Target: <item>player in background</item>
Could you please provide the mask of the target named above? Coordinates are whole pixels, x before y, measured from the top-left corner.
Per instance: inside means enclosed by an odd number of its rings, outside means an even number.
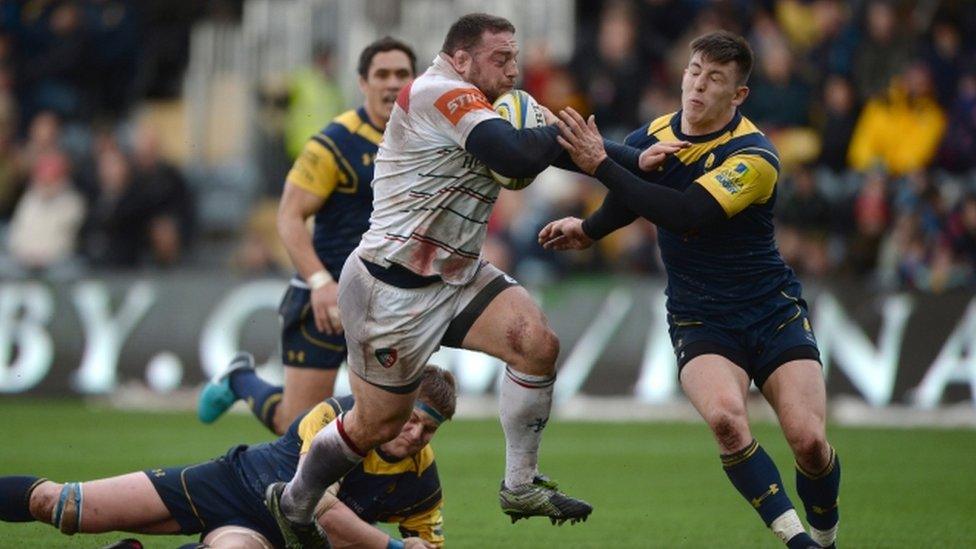
[[[33,476],[0,476],[0,520],[11,522],[39,521],[54,525],[64,534],[105,532],[119,530],[149,534],[200,534],[205,548],[262,549],[286,546],[272,515],[264,505],[265,488],[272,482],[290,479],[300,459],[304,459],[315,433],[324,428],[338,415],[355,408],[352,396],[328,399],[301,416],[277,441],[252,446],[238,445],[217,459],[185,467],[157,468],[100,480],[60,484]],[[379,447],[328,491],[316,510],[317,522],[338,545],[378,549],[430,549],[444,544],[441,488],[430,442],[441,423],[453,417],[456,404],[456,383],[451,373],[431,365],[423,368],[420,395],[408,421],[395,439]],[[394,538],[370,525],[374,522],[396,523],[404,539]]]
[[[840,462],[825,435],[826,398],[819,354],[798,279],[782,259],[776,247],[772,221],[779,162],[774,146],[738,109],[748,95],[747,81],[754,58],[745,39],[724,31],[696,38],[682,82],[682,110],[653,120],[630,135],[625,144],[634,148],[628,162],[608,157],[593,117],[586,121],[571,109],[560,113],[561,141],[578,167],[601,180],[609,191],[601,208],[586,219],[566,218],[549,223],[538,236],[546,249],[582,249],[640,216],[658,224],[661,253],[668,275],[668,321],[683,390],[709,426],[720,448],[722,465],[731,482],[779,538],[790,547],[834,547],[837,529]],[[746,407],[749,384],[753,381],[773,408],[796,459],[796,484],[813,535],[807,534],[786,492],[775,464],[751,434]]]
[[[332,395],[338,369],[346,355],[345,341],[337,306],[338,278],[345,261],[369,226],[373,195],[371,186],[376,152],[398,93],[413,80],[416,63],[415,54],[407,44],[386,36],[370,44],[361,52],[358,65],[359,83],[365,99],[361,107],[341,114],[308,141],[287,176],[278,212],[278,232],[297,270],[284,296],[279,311],[282,321],[281,346],[284,369],[284,387],[267,383],[255,373],[253,356],[239,352],[225,371],[207,385],[199,396],[198,415],[204,423],[212,423],[238,399],[245,399],[256,418],[279,436],[299,414]],[[311,235],[305,221],[314,215],[314,228]]]
[[[488,168],[508,177],[534,177],[561,153],[555,126],[517,130],[492,110],[492,101],[513,87],[518,74],[515,29],[508,20],[485,14],[468,14],[454,23],[431,67],[399,94],[378,153],[374,182],[374,208],[369,230],[342,270],[339,304],[346,333],[351,386],[358,405],[315,437],[307,458],[287,485],[269,492],[269,507],[280,507],[285,529],[299,531],[312,520],[314,507],[323,490],[358,464],[371,449],[394,436],[411,414],[422,364],[442,345],[481,351],[503,360],[507,365],[500,389],[500,418],[506,438],[506,471],[499,495],[502,510],[513,518],[547,516],[554,522],[583,520],[592,511],[588,503],[566,496],[538,472],[538,449],[550,412],[559,344],[540,308],[516,281],[481,258],[487,222],[500,188]]]

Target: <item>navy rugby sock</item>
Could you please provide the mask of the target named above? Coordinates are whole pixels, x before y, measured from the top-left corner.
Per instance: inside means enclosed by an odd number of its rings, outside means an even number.
[[[270,384],[259,377],[253,368],[242,368],[231,373],[229,379],[230,388],[237,397],[245,401],[256,418],[270,430],[274,432],[274,419],[275,411],[283,396],[283,387]]]
[[[756,510],[766,525],[790,548],[815,546],[813,541],[803,529],[792,503],[786,493],[779,473],[773,461],[754,438],[745,448],[731,454],[725,454],[721,456],[723,467],[730,480],[739,492]]]
[[[829,463],[824,470],[814,474],[804,471],[797,463],[796,470],[796,487],[805,509],[807,520],[811,527],[822,531],[831,530],[839,521],[838,500],[841,472],[840,461],[835,451],[831,447]]]
[[[34,488],[46,479],[33,476],[5,476],[0,478],[0,520],[8,522],[29,522],[37,520],[31,515],[29,507],[30,496]]]

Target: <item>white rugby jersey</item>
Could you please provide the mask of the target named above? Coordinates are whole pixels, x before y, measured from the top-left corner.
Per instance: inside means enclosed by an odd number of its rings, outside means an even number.
[[[481,249],[486,236],[488,220],[500,189],[485,165],[465,151],[463,147],[472,129],[482,121],[498,117],[484,94],[470,83],[464,81],[448,62],[438,55],[429,69],[400,92],[388,123],[376,157],[373,183],[374,200],[369,230],[363,235],[358,254],[365,259],[385,267],[394,262],[422,276],[438,275],[449,284],[462,285],[473,279],[480,262]]]

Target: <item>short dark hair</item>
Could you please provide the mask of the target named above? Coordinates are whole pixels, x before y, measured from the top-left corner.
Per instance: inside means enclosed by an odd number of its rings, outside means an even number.
[[[374,57],[378,54],[384,52],[397,50],[402,52],[409,58],[410,62],[411,74],[416,74],[416,56],[412,48],[405,43],[389,36],[386,36],[373,42],[364,48],[360,55],[358,63],[358,73],[365,80],[368,76],[369,70]]]
[[[485,31],[495,33],[508,32],[515,33],[516,29],[510,21],[504,18],[483,13],[473,13],[462,16],[451,26],[446,37],[441,52],[452,55],[459,50],[469,50],[479,44]]]
[[[446,419],[452,419],[456,409],[456,397],[457,386],[455,378],[451,372],[436,366],[428,364],[422,370],[418,399],[432,407]]]
[[[747,40],[741,36],[730,31],[720,30],[703,35],[692,41],[691,46],[692,53],[701,53],[703,59],[721,64],[732,62],[736,64],[738,71],[740,84],[747,82],[753,66],[753,52]]]

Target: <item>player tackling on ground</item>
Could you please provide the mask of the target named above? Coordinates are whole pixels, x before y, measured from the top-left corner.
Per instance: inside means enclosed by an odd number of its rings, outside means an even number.
[[[555,522],[583,520],[592,512],[589,505],[558,492],[552,482],[537,473],[538,449],[550,412],[559,343],[538,306],[516,282],[480,257],[489,217],[500,188],[490,175],[489,168],[507,177],[533,177],[561,153],[555,126],[516,130],[492,110],[491,101],[512,88],[518,75],[515,30],[508,20],[484,14],[470,14],[454,22],[433,65],[399,94],[377,155],[373,186],[374,208],[368,232],[346,262],[340,277],[339,304],[347,344],[351,386],[358,405],[317,435],[291,483],[269,489],[268,504],[276,513],[287,541],[327,547],[310,528],[314,506],[325,489],[361,461],[369,450],[395,436],[412,411],[421,369],[430,355],[443,345],[481,351],[504,360],[507,365],[500,392],[500,418],[506,438],[506,471],[500,494],[502,510],[514,519],[545,515]]]
[[[737,110],[749,94],[746,84],[753,62],[751,48],[742,37],[726,32],[714,32],[692,41],[692,55],[682,80],[682,110],[659,118],[631,134],[625,143],[635,148],[629,161],[608,158],[594,120],[584,121],[574,110],[560,112],[562,141],[576,165],[605,184],[610,191],[600,209],[587,219],[565,218],[552,222],[540,232],[539,241],[548,249],[581,249],[641,216],[657,224],[662,257],[668,273],[668,321],[684,392],[708,424],[720,448],[722,464],[730,480],[776,535],[790,547],[834,547],[837,529],[840,463],[825,434],[825,388],[816,344],[798,280],[780,256],[774,240],[772,216],[779,165],[776,151],[766,137]],[[754,381],[775,411],[796,460],[796,483],[814,539],[806,533],[785,491],[775,464],[751,434],[745,405],[750,381]]]

